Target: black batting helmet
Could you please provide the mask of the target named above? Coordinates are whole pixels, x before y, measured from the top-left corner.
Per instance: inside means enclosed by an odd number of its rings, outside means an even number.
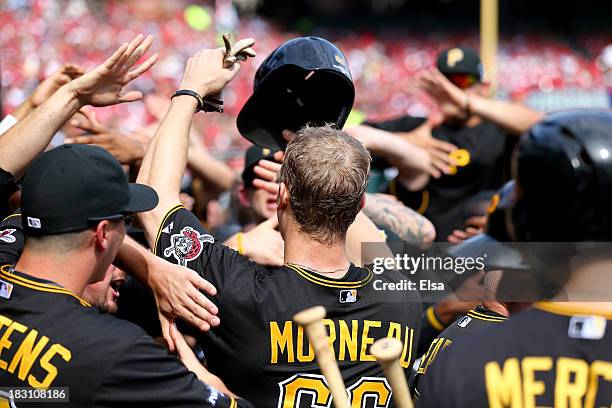
[[[343,126],[349,114],[353,104],[355,93],[347,62],[342,52],[333,43],[318,37],[300,37],[288,41],[276,49],[262,64],[255,75],[254,92],[242,109],[237,119],[237,126],[242,136],[258,146],[274,150],[284,149],[286,143],[282,137],[282,131],[286,129],[296,132],[307,124],[320,125],[327,123],[335,124],[339,129]]]

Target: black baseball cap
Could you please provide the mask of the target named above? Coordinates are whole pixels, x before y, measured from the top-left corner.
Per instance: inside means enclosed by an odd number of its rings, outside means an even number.
[[[274,158],[275,150],[268,149],[254,145],[246,150],[245,157],[245,167],[242,173],[242,179],[245,186],[250,186],[256,177],[253,169],[257,165],[260,160],[264,160],[276,161]]]
[[[256,145],[274,150],[284,149],[287,143],[282,137],[282,131],[286,129],[296,132],[307,124],[320,125],[330,123],[341,129],[351,111],[355,95],[353,82],[345,56],[334,44],[322,38],[316,37],[300,37],[287,41],[267,57],[257,71],[254,80],[254,92],[240,112],[237,119],[237,126],[242,136]]]
[[[447,49],[438,54],[437,61],[437,67],[440,72],[446,76],[457,74],[466,74],[473,75],[480,82],[484,82],[484,71],[482,63],[477,52],[471,48],[463,47],[457,47],[455,48]]]
[[[44,153],[34,160],[24,176],[22,192],[22,220],[25,231],[30,235],[47,235],[72,232],[88,229],[97,221],[108,219],[117,219],[125,215],[151,210],[158,204],[158,197],[156,191],[145,185],[129,183],[121,166],[109,152],[97,146],[86,145],[66,144]]]

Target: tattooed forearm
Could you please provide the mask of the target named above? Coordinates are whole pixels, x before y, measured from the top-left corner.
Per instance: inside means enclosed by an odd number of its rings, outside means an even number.
[[[421,248],[426,248],[432,243],[435,237],[435,230],[433,224],[426,218],[410,208],[395,199],[383,194],[367,194],[366,205],[363,211],[374,223],[391,231],[404,241]]]

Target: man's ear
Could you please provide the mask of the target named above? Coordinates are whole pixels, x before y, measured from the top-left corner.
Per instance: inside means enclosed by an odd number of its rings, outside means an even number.
[[[104,220],[99,222],[95,230],[95,236],[96,248],[103,250],[107,250],[110,244],[109,238],[109,234],[111,230],[111,226],[109,220]]]
[[[360,210],[363,210],[365,208],[366,202],[366,194],[363,194],[360,201]]]
[[[277,198],[277,203],[278,209],[283,210],[289,205],[289,193],[287,188],[283,181],[281,182],[279,186],[279,192]]]
[[[250,208],[251,206],[246,186],[242,183],[239,188],[238,191],[238,197],[241,205],[246,208]]]

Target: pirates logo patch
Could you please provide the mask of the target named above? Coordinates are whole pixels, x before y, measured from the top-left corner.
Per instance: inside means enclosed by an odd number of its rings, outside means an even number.
[[[168,258],[171,254],[177,260],[179,265],[186,266],[188,262],[198,257],[202,251],[204,242],[214,243],[214,238],[210,235],[202,234],[187,225],[177,234],[173,234],[171,237],[171,246],[164,250],[164,256]]]
[[[17,229],[6,229],[1,231],[0,232],[0,241],[2,241],[8,243],[13,243],[17,240],[13,234],[16,230]]]

